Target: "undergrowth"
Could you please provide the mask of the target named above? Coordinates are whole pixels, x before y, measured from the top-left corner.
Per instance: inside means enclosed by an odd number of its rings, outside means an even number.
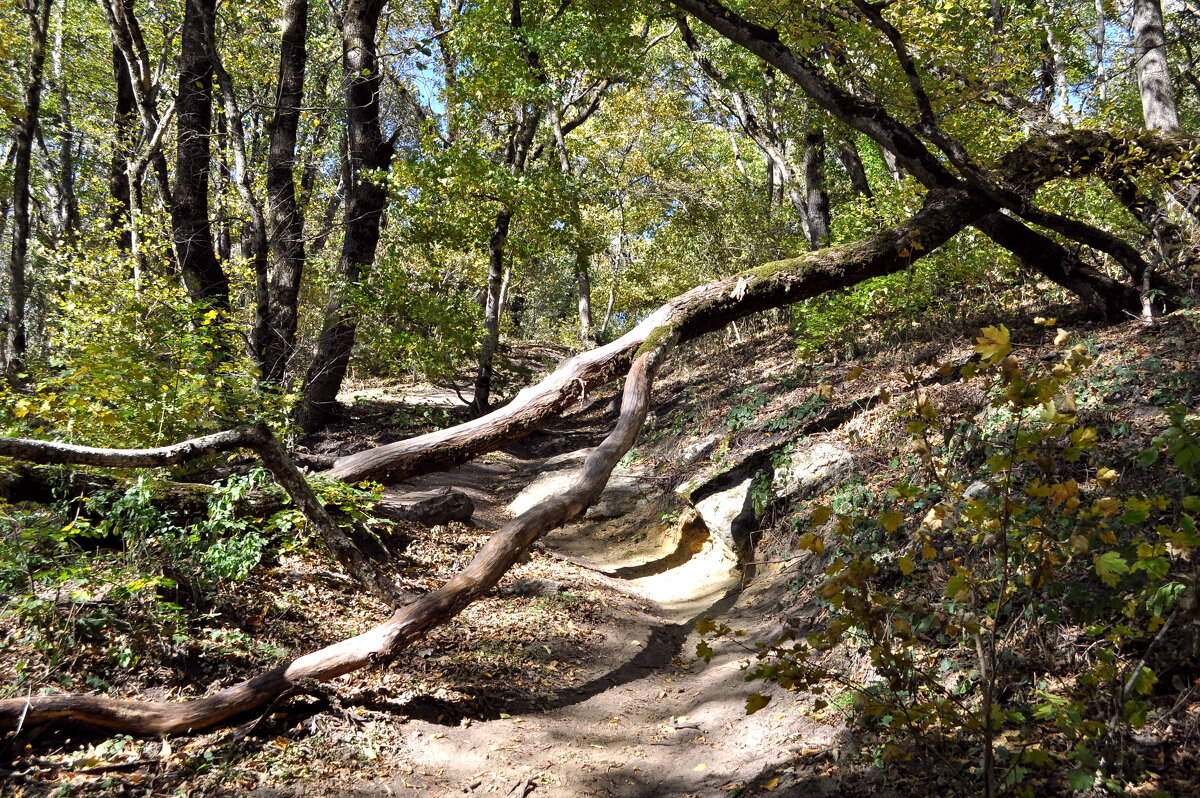
[[[1196,620],[1199,603],[1191,559],[1199,540],[1195,518],[1200,509],[1200,419],[1181,403],[1167,406],[1167,427],[1148,447],[1124,448],[1087,420],[1104,417],[1103,399],[1124,376],[1094,370],[1091,350],[1059,330],[1060,358],[1024,363],[1014,355],[1006,327],[985,328],[961,379],[984,383],[987,407],[938,403],[914,381],[912,403],[902,412],[917,470],[891,486],[883,501],[839,494],[792,523],[799,528],[797,546],[826,559],[816,596],[824,611],[814,627],[792,623],[779,638],[758,644],[747,677],[813,695],[815,713],[840,708],[860,734],[860,753],[875,764],[960,795],[1049,795],[1089,789],[1116,794],[1144,783],[1156,784],[1155,760],[1131,742],[1140,729],[1167,723],[1199,654],[1193,635],[1180,634]],[[739,634],[708,617],[696,627],[710,639]],[[1195,374],[1175,370],[1170,385],[1187,397]],[[755,712],[771,701],[766,694],[752,694],[746,710]],[[711,659],[712,649],[706,639],[698,653]]]
[[[261,466],[233,476],[216,485],[207,500],[207,514],[198,518],[180,517],[164,498],[160,483],[145,477],[136,478],[128,487],[94,494],[82,502],[66,495],[52,507],[9,505],[0,509],[0,629],[5,630],[4,645],[27,653],[16,660],[16,682],[5,689],[19,694],[54,682],[69,688],[80,675],[92,689],[105,689],[113,675],[155,662],[175,659],[197,639],[245,652],[264,654],[250,637],[218,622],[224,608],[235,606],[238,585],[256,569],[310,543],[303,515],[290,507],[263,519],[243,507],[252,494],[262,497],[276,489]],[[378,493],[320,479],[316,485],[324,501],[358,518]]]

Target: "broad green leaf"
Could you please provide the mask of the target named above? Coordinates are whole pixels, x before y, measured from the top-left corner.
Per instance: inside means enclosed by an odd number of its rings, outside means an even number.
[[[746,700],[746,714],[753,714],[767,706],[770,702],[770,697],[755,693],[751,693]]]
[[[1111,587],[1115,587],[1121,574],[1126,573],[1129,569],[1127,562],[1120,554],[1114,551],[1110,551],[1093,558],[1097,575],[1103,582]]]

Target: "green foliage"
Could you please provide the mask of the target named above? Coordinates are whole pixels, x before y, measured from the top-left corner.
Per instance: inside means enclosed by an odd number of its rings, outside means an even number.
[[[31,364],[30,388],[14,391],[6,386],[0,393],[0,430],[9,435],[42,436],[100,446],[132,447],[161,445],[262,418],[284,429],[291,396],[258,393],[254,380],[256,366],[241,352],[239,322],[214,310],[203,311],[179,296],[176,285],[148,278],[139,284],[116,277],[125,266],[113,253],[114,261],[104,261],[106,252],[86,255],[65,250],[63,268],[71,270],[73,279],[55,287],[54,325],[49,331],[48,358]]]
[[[68,501],[52,514],[7,507],[0,521],[0,592],[10,597],[4,612],[18,643],[39,653],[39,662],[57,673],[86,651],[100,653],[113,665],[127,669],[152,656],[167,654],[205,623],[195,610],[248,576],[260,564],[307,542],[299,512],[287,509],[264,521],[239,515],[238,507],[252,493],[275,492],[265,471],[258,466],[245,475],[229,477],[208,495],[206,517],[185,523],[166,507],[159,483],[138,478],[128,489],[91,496],[82,508]],[[355,520],[363,520],[367,504],[378,496],[378,488],[366,490],[323,479],[315,486],[322,500]],[[22,678],[41,682],[48,673],[22,673]]]
[[[434,256],[422,264],[413,262],[412,253],[406,253],[392,241],[387,247],[387,255],[347,297],[357,313],[359,336],[367,343],[356,362],[356,373],[396,375],[403,371],[426,380],[441,379],[460,372],[473,354],[478,335],[472,296],[464,288],[449,286]]]
[[[883,761],[933,768],[969,795],[1036,795],[1062,788],[1115,790],[1138,769],[1137,763],[1121,754],[1123,736],[1146,723],[1160,664],[1154,659],[1188,582],[1181,574],[1198,543],[1194,513],[1200,508],[1200,422],[1182,407],[1172,408],[1170,427],[1138,458],[1145,466],[1169,457],[1179,477],[1164,494],[1119,493],[1120,473],[1097,458],[1098,431],[1082,423],[1071,384],[1086,379],[1092,359],[1085,347],[1066,344],[1057,364],[1025,366],[1014,355],[1006,327],[985,328],[976,348],[982,360],[965,368],[964,379],[984,379],[991,403],[983,415],[939,407],[920,389],[906,421],[925,484],[894,483],[886,506],[844,497],[814,510],[797,545],[829,559],[815,594],[828,613],[813,629],[792,628],[774,641],[760,644],[748,676],[814,694],[818,711],[841,692],[854,696],[850,720],[880,742]],[[1029,651],[1053,633],[1069,638],[1071,628],[1083,633],[1076,679],[1030,678],[1042,667]],[[864,681],[840,666],[846,652],[870,663]],[[708,622],[697,627],[702,634],[721,637],[734,631]],[[981,463],[954,441],[965,438],[984,456]],[[709,643],[701,643],[700,656],[712,656]]]
[[[761,409],[770,403],[772,397],[767,393],[762,391],[756,386],[750,386],[740,391],[740,398],[744,399],[744,403],[732,405],[725,418],[725,423],[730,432],[737,432],[752,426],[758,419]]]

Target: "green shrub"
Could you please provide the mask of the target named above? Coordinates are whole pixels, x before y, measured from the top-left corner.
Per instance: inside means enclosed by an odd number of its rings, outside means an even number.
[[[991,408],[982,414],[939,407],[919,389],[906,424],[922,466],[923,484],[895,483],[883,510],[846,501],[816,508],[798,545],[829,559],[814,595],[829,611],[814,629],[791,628],[778,639],[760,644],[748,677],[816,695],[815,709],[825,709],[832,695],[852,695],[849,719],[868,737],[877,738],[879,763],[932,769],[962,794],[992,796],[1007,792],[1028,796],[1096,787],[1117,792],[1140,765],[1123,744],[1130,731],[1146,724],[1160,670],[1174,655],[1166,642],[1188,584],[1184,561],[1200,541],[1194,518],[1200,507],[1200,420],[1179,407],[1172,410],[1170,427],[1138,458],[1145,466],[1168,457],[1175,474],[1159,494],[1118,493],[1121,474],[1099,457],[1097,430],[1082,423],[1070,384],[1092,361],[1085,347],[1065,348],[1060,363],[1028,368],[1013,356],[1007,328],[985,328],[976,348],[982,360],[969,366],[963,378],[987,380]],[[1069,645],[1074,665],[1042,660],[1032,652]],[[707,618],[697,630],[719,637],[734,631]],[[845,660],[871,663],[865,679],[838,663]],[[954,441],[965,431],[984,456],[965,451]],[[765,707],[768,698],[754,694],[747,710]],[[704,641],[699,654],[712,657],[712,648]]]

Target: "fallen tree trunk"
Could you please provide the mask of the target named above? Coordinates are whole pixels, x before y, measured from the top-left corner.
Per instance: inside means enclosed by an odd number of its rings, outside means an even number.
[[[46,505],[105,494],[122,493],[130,488],[130,481],[88,471],[22,464],[0,473],[0,499],[12,502],[30,502]],[[437,487],[381,497],[367,508],[370,515],[383,520],[432,526],[445,524],[453,521],[468,522],[474,515],[474,505],[467,494],[449,487]],[[162,480],[152,483],[149,500],[150,505],[181,523],[197,521],[208,516],[211,499],[221,488],[210,483]],[[290,500],[286,493],[275,490],[252,490],[234,500],[233,515],[238,518],[265,519],[289,507]],[[80,505],[77,510],[86,517],[97,515],[96,510]]]
[[[600,494],[616,462],[631,447],[645,421],[653,372],[672,347],[753,312],[788,304],[874,277],[902,270],[970,225],[999,210],[996,202],[967,187],[931,190],[922,209],[908,221],[863,240],[774,263],[701,286],[663,305],[630,333],[605,347],[572,358],[540,384],[524,391],[507,407],[459,427],[338,459],[332,474],[348,481],[448,467],[519,436],[561,413],[586,392],[630,367],[617,426],[586,460],[579,480],[566,493],[548,498],[511,521],[489,539],[464,570],[440,588],[395,610],[387,621],[362,634],[301,657],[233,687],[185,703],[144,702],[85,695],[36,696],[0,701],[0,729],[13,729],[27,723],[58,724],[85,723],[135,735],[172,734],[210,727],[237,715],[260,708],[305,680],[328,680],[364,667],[386,663],[428,630],[450,618],[494,586],[521,553],[543,533],[579,515]],[[1022,147],[1006,162],[1007,175],[1030,191],[1053,176],[1089,174],[1102,166],[1104,157],[1083,158],[1098,148],[1108,155],[1131,142],[1087,131]],[[1056,281],[1110,288],[1112,282],[1080,263],[1054,267],[1029,253],[1029,266],[1050,271],[1045,276]],[[1166,157],[1195,156],[1194,141],[1177,139]],[[1025,235],[1000,223],[993,232],[1004,238]],[[1070,151],[1071,158],[1045,158],[1047,151]],[[1137,291],[1128,295],[1137,311]]]
[[[385,663],[431,628],[452,617],[496,585],[520,555],[543,533],[577,516],[600,495],[614,466],[635,441],[646,418],[654,372],[678,339],[677,333],[667,328],[635,358],[626,383],[620,417],[612,433],[587,457],[578,481],[564,493],[548,499],[508,523],[485,543],[466,568],[442,587],[398,609],[385,622],[360,635],[303,656],[235,686],[189,702],[147,702],[88,695],[50,695],[0,701],[0,729],[17,729],[25,725],[58,725],[87,724],[118,732],[145,736],[183,733],[208,728],[232,717],[264,707],[283,692],[307,680],[324,681],[369,666]]]
[[[58,442],[15,438],[0,438],[0,456],[41,464],[82,465],[121,468],[158,468],[178,465],[201,457],[245,448],[253,450],[313,526],[336,559],[366,588],[380,598],[394,605],[408,597],[379,567],[376,561],[387,549],[382,543],[372,546],[371,556],[350,540],[324,507],[284,449],[265,424],[258,424],[208,435],[167,446],[149,449],[111,449],[67,444]]]
[[[571,358],[541,382],[520,392],[508,405],[478,419],[448,429],[389,444],[339,458],[329,473],[350,483],[366,479],[396,481],[417,473],[450,468],[521,437],[561,415],[591,390],[610,381],[626,367],[639,349],[651,343],[654,332],[666,328],[677,330],[681,341],[688,341],[752,313],[789,304],[874,277],[901,270],[995,208],[987,201],[959,189],[931,193],[923,209],[907,222],[859,242],[834,247],[765,266],[699,286],[666,303],[628,333],[612,343]]]
[[[448,469],[519,438],[558,417],[594,389],[620,376],[651,331],[663,325],[677,325],[682,343],[760,310],[783,306],[880,275],[903,269],[969,225],[976,224],[1025,266],[1078,296],[1110,320],[1141,314],[1141,298],[1136,286],[1125,285],[1094,269],[1059,244],[1001,212],[997,201],[973,189],[961,187],[931,190],[923,209],[906,223],[856,242],[769,264],[698,287],[671,300],[628,333],[610,344],[569,358],[545,380],[520,392],[507,406],[465,424],[337,458],[329,473],[350,483],[366,479],[399,480],[417,473]],[[1194,179],[1200,159],[1195,138],[1149,134],[1125,136],[1096,131],[1075,131],[1023,144],[1003,159],[994,176],[1015,194],[1031,198],[1043,184],[1058,177],[1079,178],[1134,166],[1155,167]]]

